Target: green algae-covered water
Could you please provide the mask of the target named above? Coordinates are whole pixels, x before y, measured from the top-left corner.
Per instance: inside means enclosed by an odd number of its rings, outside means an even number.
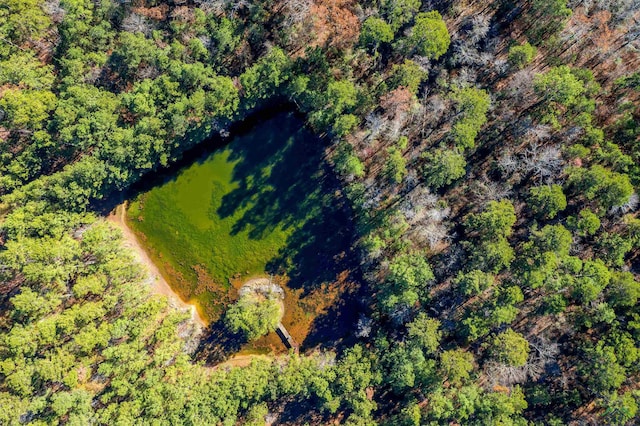
[[[230,286],[233,280],[240,282],[250,277],[272,273],[288,275],[299,286],[310,285],[327,272],[326,258],[345,245],[344,234],[338,230],[348,221],[336,207],[334,188],[324,169],[321,141],[304,128],[302,122],[291,114],[283,114],[258,126],[249,133],[234,139],[226,146],[179,171],[167,182],[139,195],[131,201],[127,214],[128,224],[135,232],[174,290],[185,300],[197,304],[204,318],[214,320],[233,296]]]

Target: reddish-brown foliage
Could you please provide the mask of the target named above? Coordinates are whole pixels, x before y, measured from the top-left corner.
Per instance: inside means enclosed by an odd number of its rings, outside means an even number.
[[[380,105],[385,111],[388,117],[394,119],[409,111],[414,101],[414,95],[405,87],[401,86],[380,97]]]
[[[344,48],[355,42],[359,36],[360,24],[358,19],[352,11],[353,2],[349,0],[317,0],[313,5],[311,9],[311,14],[314,18],[315,45],[336,47],[337,48]]]
[[[143,7],[138,7],[131,9],[136,13],[140,15],[146,16],[148,18],[155,20],[161,21],[165,19],[169,10],[169,6],[166,4],[162,4],[162,5],[154,7],[147,8]]]

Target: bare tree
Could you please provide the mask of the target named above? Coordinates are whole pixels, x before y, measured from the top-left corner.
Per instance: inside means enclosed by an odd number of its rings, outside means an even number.
[[[404,303],[400,303],[395,306],[393,310],[390,314],[391,319],[395,324],[399,325],[403,324],[407,322],[411,319],[411,308]]]
[[[491,18],[484,14],[480,14],[473,17],[471,21],[471,26],[468,33],[470,39],[473,43],[477,43],[481,41],[486,37],[489,32],[490,28],[490,22]]]
[[[534,75],[535,73],[529,69],[525,69],[515,73],[509,85],[509,90],[514,102],[520,104],[524,108],[529,105],[532,101]]]
[[[468,67],[464,67],[460,69],[460,70],[457,76],[453,81],[453,85],[460,87],[467,87],[474,86],[478,76],[476,72],[472,69]]]
[[[420,185],[403,198],[398,207],[400,212],[403,213],[405,217],[410,223],[421,220],[423,216],[420,216],[419,213],[433,207],[437,204],[439,199],[437,195],[430,192],[428,188],[422,185]]]
[[[382,204],[383,196],[383,190],[377,184],[373,184],[368,186],[365,192],[364,197],[365,199],[363,203],[363,208],[372,210],[376,210]]]
[[[523,366],[516,367],[493,361],[487,362],[484,369],[487,377],[489,386],[493,387],[497,385],[510,386],[527,381],[529,379],[537,381],[544,372],[547,365],[556,361],[559,350],[557,343],[549,341],[546,337],[537,337],[528,343],[533,350],[529,356],[527,363]]]
[[[201,10],[208,14],[212,14],[221,15],[224,13],[225,6],[228,4],[228,0],[195,0],[195,3],[198,4]]]
[[[459,40],[453,47],[453,52],[454,52],[452,61],[456,64],[468,65],[472,66],[480,64],[480,55],[476,47],[472,44],[467,43],[461,40]]]
[[[152,65],[146,65],[137,71],[137,74],[139,78],[144,79],[150,78],[151,79],[158,77],[160,74],[160,72],[157,67],[156,67]]]
[[[637,193],[633,193],[627,202],[619,206],[615,206],[610,209],[608,213],[611,215],[621,216],[625,214],[633,212],[637,210],[640,203],[640,198]]]
[[[485,64],[491,67],[495,73],[501,76],[506,75],[510,68],[509,62],[506,57],[497,58],[492,54],[487,53],[491,56],[492,60]]]
[[[230,10],[233,15],[237,15],[240,10],[250,7],[250,4],[248,0],[237,0],[233,1],[229,1],[230,6]]]
[[[525,171],[532,174],[536,177],[548,181],[552,180],[557,176],[564,166],[564,161],[562,158],[560,149],[557,145],[547,146],[542,146],[537,143],[532,143],[522,157],[523,166]]]
[[[372,331],[373,327],[373,320],[363,314],[360,314],[356,327],[356,331],[355,333],[356,337],[365,338],[369,337]]]
[[[421,69],[424,72],[429,72],[431,69],[431,65],[432,67],[431,61],[428,57],[416,55],[412,59]]]
[[[378,114],[370,113],[366,117],[365,129],[368,130],[368,138],[371,140],[375,140],[379,136],[385,132],[389,125],[389,121],[384,117]]]
[[[427,187],[422,186],[418,186],[405,197],[398,207],[410,226],[408,233],[415,242],[428,244],[431,249],[435,249],[445,241],[450,240],[449,230],[445,221],[449,216],[451,212],[451,208],[438,206],[438,196],[431,193]]]
[[[551,137],[551,134],[553,130],[552,126],[544,125],[537,125],[533,127],[530,127],[526,130],[525,137],[528,141],[532,142],[536,142],[543,141]]]
[[[438,95],[434,95],[429,98],[425,103],[425,117],[427,121],[434,124],[438,122],[443,116],[447,109],[447,103],[442,97]]]
[[[309,16],[313,2],[310,0],[284,0],[284,6],[283,10],[285,17],[285,25],[294,25],[302,22]]]
[[[66,13],[65,9],[62,8],[60,4],[60,0],[46,0],[43,5],[43,9],[47,15],[49,15],[54,23],[58,23],[62,22]]]
[[[451,239],[448,228],[445,224],[436,222],[429,222],[424,225],[418,227],[411,233],[418,241],[427,243],[430,249],[434,250],[443,243]]]
[[[597,11],[609,11],[612,15],[612,20],[615,24],[619,24],[634,16],[634,15],[640,8],[640,0],[569,0],[569,8],[575,9],[579,7],[583,7],[586,14],[590,14]]]
[[[517,157],[513,153],[511,149],[506,149],[502,154],[497,160],[498,167],[502,171],[509,176],[516,172],[518,170],[520,163]]]
[[[211,49],[212,45],[212,41],[210,36],[206,35],[201,35],[197,37],[205,48],[210,49]]]
[[[145,16],[133,12],[126,16],[123,20],[121,26],[124,31],[135,33],[141,33],[147,36],[151,33],[153,28],[149,21]]]
[[[485,202],[507,198],[511,195],[511,189],[505,184],[493,181],[484,176],[481,179],[474,181],[472,192],[481,202],[485,203]]]

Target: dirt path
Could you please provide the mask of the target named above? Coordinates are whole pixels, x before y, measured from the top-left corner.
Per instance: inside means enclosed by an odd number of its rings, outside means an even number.
[[[171,288],[167,282],[142,246],[141,246],[134,233],[128,226],[125,219],[126,209],[126,202],[117,206],[115,210],[107,217],[107,220],[122,230],[126,246],[132,249],[137,258],[145,267],[149,273],[150,277],[149,281],[153,293],[160,294],[167,296],[171,305],[178,308],[189,309],[193,320],[201,326],[206,327],[205,321],[200,317],[195,306],[184,302]]]
[[[223,369],[229,367],[245,367],[251,364],[252,361],[257,359],[268,360],[272,360],[276,358],[267,355],[261,354],[248,354],[246,355],[237,355],[232,357],[228,360],[214,366],[213,369]]]

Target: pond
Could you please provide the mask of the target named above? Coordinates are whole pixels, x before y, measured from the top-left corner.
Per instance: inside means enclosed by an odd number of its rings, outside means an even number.
[[[270,276],[285,288],[286,313],[283,322],[295,338],[302,342],[312,330],[316,317],[328,312],[344,291],[352,291],[349,277],[352,230],[348,210],[341,200],[338,187],[324,161],[324,143],[304,127],[303,122],[292,113],[284,113],[255,126],[251,131],[232,139],[230,143],[180,169],[163,182],[136,196],[129,204],[127,222],[173,289],[183,300],[196,305],[202,317],[212,324],[220,319],[227,305],[235,300],[237,287],[252,277]],[[267,338],[261,344],[265,346],[276,344],[279,340]]]

